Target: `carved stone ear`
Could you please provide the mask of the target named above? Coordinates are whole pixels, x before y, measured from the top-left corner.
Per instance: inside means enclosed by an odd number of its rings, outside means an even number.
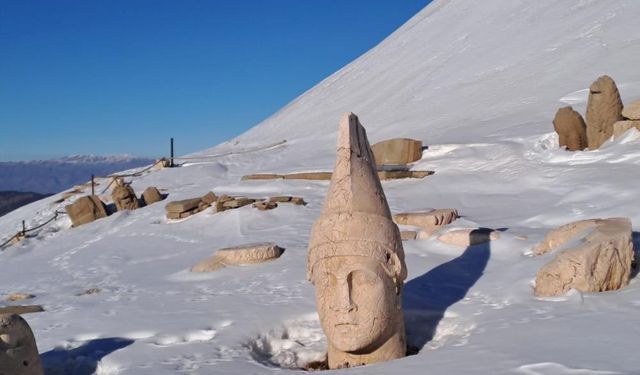
[[[402,263],[399,258],[396,252],[387,252],[386,259],[387,257],[387,266],[397,284],[398,276],[401,275],[402,271]]]

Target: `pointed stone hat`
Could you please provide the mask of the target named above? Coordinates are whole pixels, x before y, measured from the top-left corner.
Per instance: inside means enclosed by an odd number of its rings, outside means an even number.
[[[364,128],[355,114],[347,113],[341,117],[337,145],[337,157],[334,171],[321,215],[314,224],[311,234],[308,250],[307,277],[313,282],[313,267],[319,260],[337,256],[357,256],[370,257],[380,261],[395,280],[403,282],[407,275],[403,247],[398,227],[392,220],[389,207],[379,179],[373,154]]]

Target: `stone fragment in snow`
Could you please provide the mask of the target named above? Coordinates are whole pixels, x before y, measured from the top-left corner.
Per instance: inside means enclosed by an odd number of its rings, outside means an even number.
[[[23,314],[41,312],[45,311],[42,306],[38,305],[19,305],[17,306],[12,306],[0,307],[0,314]]]
[[[566,294],[571,288],[584,292],[599,292],[619,289],[626,286],[629,282],[634,256],[631,221],[625,217],[599,220],[581,244],[562,251],[554,259],[539,270],[536,277],[535,292],[536,296],[558,296]]]
[[[640,121],[636,120],[628,120],[624,121],[619,121],[613,124],[613,134],[614,138],[622,135],[628,131],[629,129],[634,128],[640,131]]]
[[[222,203],[222,207],[226,209],[231,209],[238,208],[254,203],[255,201],[256,200],[242,197],[237,197],[235,198]]]
[[[477,245],[491,241],[497,241],[500,237],[499,232],[489,228],[478,228],[474,229],[455,229],[447,232],[439,236],[438,240],[447,244],[462,247],[468,247]]]
[[[390,164],[393,165],[406,164],[414,162],[421,159],[423,146],[422,141],[406,138],[396,138],[378,142],[371,147],[374,154],[375,161],[377,166]]]
[[[200,202],[202,201],[201,198],[193,198],[189,199],[182,200],[169,202],[165,207],[167,213],[181,213],[185,212],[190,211],[197,208]]]
[[[589,219],[578,221],[563,225],[548,232],[542,242],[537,245],[533,250],[535,255],[542,255],[558,248],[572,239],[581,232],[594,227],[602,223],[602,219]]]
[[[555,117],[553,121],[554,128],[559,137],[559,146],[562,147],[566,146],[567,150],[574,151],[584,150],[588,146],[586,130],[586,125],[580,113],[574,111],[570,105],[559,109],[556,113]]]
[[[133,189],[130,185],[122,185],[115,187],[112,193],[112,199],[118,211],[127,210],[134,210],[139,208],[139,203],[137,198]]]
[[[29,299],[35,298],[35,295],[27,293],[11,293],[13,294],[9,294],[6,300],[12,302],[21,301]]]
[[[165,158],[161,158],[155,162],[152,168],[155,170],[164,169],[164,168],[168,168],[171,166],[170,161]]]
[[[457,210],[453,209],[435,209],[435,210],[401,213],[397,214],[392,217],[397,224],[420,227],[427,236],[438,230],[443,226],[449,224],[459,217]]]
[[[250,264],[260,263],[279,258],[283,254],[284,249],[272,243],[259,243],[255,244],[249,244],[241,246],[221,249],[217,251],[214,255],[200,262],[191,269],[191,272],[211,272],[227,266],[243,265]]]
[[[156,187],[150,186],[145,189],[142,196],[144,201],[146,205],[149,205],[158,202],[162,200],[162,196],[158,189]]]
[[[253,202],[253,207],[256,208],[261,211],[270,210],[278,207],[278,205],[275,201],[271,201],[263,200],[262,201],[258,201],[254,203]]]
[[[284,175],[278,174],[268,174],[264,173],[266,174],[254,174],[246,175],[241,178],[241,180],[265,180],[280,179],[284,179]]]
[[[331,180],[332,172],[303,172],[301,173],[296,173],[288,174],[284,175],[284,179],[308,180]]]
[[[400,233],[402,242],[403,241],[412,240],[415,240],[417,237],[417,231],[401,231]]]
[[[622,111],[622,115],[627,119],[632,120],[640,120],[640,100],[636,100],[632,102],[625,105]]]
[[[411,178],[415,178],[420,179],[434,174],[434,171],[419,171],[399,170],[394,171],[378,171],[377,173],[380,180],[391,180]]]
[[[590,150],[598,149],[601,145],[613,135],[613,125],[618,121],[623,120],[622,113],[623,105],[616,85],[612,78],[606,75],[598,78],[590,87],[586,115],[586,121],[588,145]]]
[[[13,375],[44,375],[41,361],[33,332],[24,318],[17,314],[0,314],[0,374]]]
[[[202,201],[207,204],[211,205],[217,201],[218,197],[213,192],[209,192],[202,197]]]
[[[104,204],[97,196],[85,196],[78,199],[73,203],[64,207],[71,220],[74,227],[76,227],[93,221],[100,218],[107,217],[107,212]]]

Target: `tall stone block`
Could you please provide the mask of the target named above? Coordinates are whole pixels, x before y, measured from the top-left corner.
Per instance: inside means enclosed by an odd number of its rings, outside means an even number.
[[[364,129],[355,114],[349,113],[342,117],[339,130],[335,168],[321,215],[313,226],[308,249],[307,276],[316,288],[316,301],[322,327],[328,339],[328,364],[331,369],[357,366],[400,358],[406,356],[406,341],[402,307],[402,290],[407,274],[400,232],[392,220],[389,208],[377,174],[373,155]]]
[[[397,138],[379,142],[373,145],[372,149],[375,159],[377,165],[399,165],[411,163],[421,159],[422,155],[422,141],[406,138]]]
[[[553,121],[554,128],[559,136],[559,147],[566,147],[570,151],[575,151],[584,150],[588,146],[586,129],[586,125],[580,113],[576,112],[571,106],[559,108]]]
[[[586,116],[586,121],[588,145],[589,149],[593,150],[598,148],[613,135],[613,125],[618,121],[623,120],[622,113],[623,105],[616,85],[613,79],[606,75],[597,79],[590,87]]]

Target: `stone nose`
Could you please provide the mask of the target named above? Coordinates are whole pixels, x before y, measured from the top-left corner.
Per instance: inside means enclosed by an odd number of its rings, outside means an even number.
[[[352,296],[352,289],[350,283],[346,280],[337,284],[334,296],[331,300],[330,306],[332,310],[340,312],[353,312],[357,311],[357,306],[354,302]]]

